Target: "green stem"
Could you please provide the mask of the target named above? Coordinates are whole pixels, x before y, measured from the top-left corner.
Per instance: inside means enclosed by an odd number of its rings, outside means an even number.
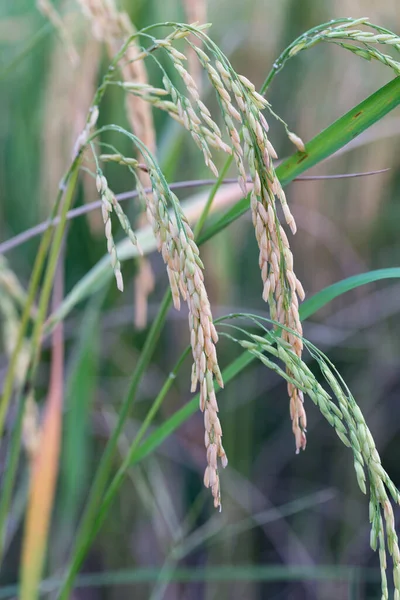
[[[6,536],[6,530],[5,525],[9,510],[15,478],[17,470],[21,444],[23,418],[25,406],[25,398],[23,394],[20,394],[18,405],[18,410],[16,419],[14,424],[10,448],[4,472],[4,477],[0,502],[0,565],[3,557]]]
[[[141,353],[120,411],[117,424],[106,446],[96,473],[79,527],[75,543],[75,556],[64,586],[67,590],[61,594],[60,598],[68,598],[70,588],[76,572],[86,551],[86,541],[89,535],[96,516],[97,509],[107,483],[118,440],[130,411],[142,376],[151,358],[157,343],[168,311],[171,303],[171,294],[169,290],[165,294],[158,313],[146,338],[145,344]]]
[[[107,514],[109,508],[114,499],[117,492],[124,479],[126,472],[134,459],[134,455],[156,414],[170,389],[183,362],[190,352],[190,348],[187,348],[182,354],[175,366],[169,375],[147,414],[124,460],[112,481],[105,495],[98,512],[97,516],[89,531],[82,532],[82,542],[79,538],[80,545],[78,547],[66,579],[59,596],[60,600],[67,599],[70,595],[72,583],[87,552],[90,546],[101,527]]]
[[[30,349],[31,362],[27,376],[22,378],[18,402],[18,413],[12,440],[9,461],[7,465],[3,493],[0,504],[0,559],[2,552],[3,544],[5,537],[5,523],[18,466],[18,461],[21,448],[22,422],[28,392],[21,389],[32,390],[37,367],[39,363],[43,326],[47,313],[48,305],[67,219],[67,214],[71,206],[79,171],[79,163],[77,159],[70,174],[59,223],[55,231],[39,302],[38,310],[35,320]],[[19,335],[7,376],[10,376],[11,386],[5,389],[2,408],[7,406],[13,389],[14,371],[22,344],[27,322],[24,318],[26,311],[26,306],[19,331]],[[34,298],[36,290],[46,254],[47,248],[50,242],[52,231],[48,229],[49,237],[45,235],[42,239],[38,255],[41,261],[35,263],[28,299]],[[56,205],[61,201],[60,197]],[[28,307],[30,311],[31,303]]]
[[[220,172],[217,180],[213,186],[211,190],[207,201],[194,229],[194,235],[196,240],[200,234],[202,230],[211,208],[216,194],[218,191],[224,178],[228,171],[231,164],[232,164],[233,156],[230,156],[226,161]]]
[[[8,368],[4,384],[2,397],[0,404],[0,439],[2,438],[4,427],[4,423],[12,393],[14,385],[15,375],[19,354],[21,350],[31,313],[31,311],[38,288],[43,270],[46,257],[53,233],[54,232],[50,226],[45,232],[42,238],[35,261],[32,274],[21,320],[17,338]],[[77,157],[66,176],[65,181],[74,178],[74,182],[78,174],[79,157]],[[53,220],[57,214],[63,195],[63,190],[60,190],[50,216],[49,223]],[[40,334],[35,320],[35,342],[36,344]],[[65,214],[64,223],[65,225],[66,215],[65,206],[70,206],[67,200],[64,205],[64,210]],[[58,224],[56,232],[61,230],[62,223]],[[51,280],[50,282],[50,291],[46,289],[46,294],[51,292]],[[49,287],[49,281],[45,286]]]
[[[351,18],[341,18],[321,24],[303,33],[288,46],[285,49],[274,63],[273,66],[263,84],[259,93],[264,94],[272,81],[279,71],[281,71],[287,61],[291,56],[290,51],[297,45],[306,40],[310,41],[313,35],[339,24],[346,23],[350,23],[355,20]]]

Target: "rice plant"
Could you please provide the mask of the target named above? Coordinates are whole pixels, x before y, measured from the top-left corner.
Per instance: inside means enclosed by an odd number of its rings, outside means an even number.
[[[357,483],[369,500],[370,546],[379,552],[382,598],[390,598],[386,575],[388,551],[392,559],[394,598],[400,599],[400,557],[392,503],[400,503],[400,493],[383,466],[372,434],[356,400],[331,360],[303,336],[302,320],[343,292],[339,284],[334,290],[327,288],[309,300],[296,273],[290,243],[298,228],[283,188],[302,173],[347,144],[400,103],[399,62],[388,51],[400,51],[400,37],[366,19],[337,19],[316,27],[301,35],[279,55],[259,92],[247,76],[237,72],[228,57],[213,40],[210,24],[163,22],[136,30],[126,13],[119,12],[112,2],[79,0],[78,4],[96,39],[106,44],[109,63],[88,107],[85,123],[74,142],[71,163],[67,165],[41,239],[27,290],[4,260],[0,265],[0,311],[3,317],[4,348],[9,358],[0,407],[0,434],[11,430],[7,444],[7,457],[0,502],[0,555],[6,558],[7,525],[24,451],[30,472],[21,555],[19,596],[24,600],[39,597],[48,544],[51,513],[54,502],[61,444],[63,359],[63,322],[81,300],[100,294],[113,273],[118,290],[124,292],[124,262],[130,257],[142,262],[156,247],[165,265],[169,286],[149,329],[102,456],[96,457],[96,467],[75,536],[71,539],[56,594],[61,600],[70,597],[76,577],[129,472],[191,415],[196,404],[204,416],[204,485],[211,490],[213,506],[221,511],[224,501],[224,472],[229,463],[223,443],[224,410],[219,408],[216,395],[238,375],[255,358],[287,384],[295,451],[306,450],[307,419],[305,405],[308,396],[352,455]],[[310,141],[300,139],[267,99],[271,83],[292,58],[321,43],[334,44],[360,58],[386,66],[397,77]],[[200,246],[249,211],[258,247],[262,285],[259,293],[268,306],[268,317],[239,313],[213,320],[205,260],[200,257]],[[63,244],[68,245],[67,226],[83,175],[99,196],[106,256],[64,296],[59,279]],[[176,195],[157,158],[156,120],[160,113],[178,123],[213,176],[213,189],[195,217]],[[152,360],[171,302],[179,312],[182,300],[187,303],[189,345],[167,377],[132,440],[116,472],[114,462],[144,374]],[[188,389],[199,394],[193,401],[151,432],[151,425],[189,352],[193,361]],[[218,220],[212,217],[216,199],[230,167],[234,167],[241,196]],[[107,173],[110,166],[127,174],[135,192],[135,221],[110,185]],[[52,335],[52,359],[47,396],[40,418],[36,394],[43,342]],[[296,152],[279,165],[267,122],[276,118]],[[102,112],[108,95],[117,91],[125,96],[125,123],[105,123]],[[73,61],[77,52],[52,4],[41,3],[41,9],[56,29]],[[243,348],[244,354],[225,369],[217,347],[220,337]],[[343,291],[381,277],[372,271],[362,280],[343,281]],[[307,362],[319,367],[319,379]],[[127,239],[116,242],[119,229]],[[398,270],[381,276],[399,277]],[[146,305],[151,284],[142,299]],[[138,276],[137,285],[147,287]],[[212,94],[202,94],[206,85]]]

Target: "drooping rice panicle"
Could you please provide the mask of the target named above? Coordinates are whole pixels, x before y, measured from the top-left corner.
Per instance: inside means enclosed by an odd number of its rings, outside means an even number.
[[[275,204],[275,197],[280,201],[286,222],[295,234],[296,224],[287,204],[285,195],[273,167],[272,161],[277,155],[267,136],[268,125],[261,111],[267,104],[266,100],[256,92],[254,85],[245,77],[235,74],[228,61],[222,56],[215,61],[215,68],[197,51],[198,55],[218,95],[239,173],[239,183],[246,194],[244,154],[247,160],[253,181],[253,188],[251,192],[251,206],[257,241],[260,249],[259,263],[263,282],[263,299],[270,303],[271,314],[276,320],[301,334],[302,330],[298,310],[298,301],[304,299],[304,291],[293,270],[293,258],[286,235],[279,222]],[[306,418],[301,391],[289,384],[290,409],[297,452],[306,445]],[[300,357],[302,349],[301,340],[284,331],[283,335],[292,344],[295,351]],[[240,124],[244,140],[244,153],[239,133],[234,124],[233,118]],[[232,105],[232,95],[237,103],[238,110]]]
[[[304,291],[293,270],[293,258],[286,235],[279,222],[275,204],[276,199],[280,201],[286,222],[295,234],[296,226],[287,203],[285,195],[275,172],[272,162],[277,155],[267,136],[268,125],[261,111],[268,104],[248,79],[235,73],[229,62],[202,31],[192,27],[179,26],[175,31],[164,39],[154,39],[152,47],[161,49],[167,53],[194,101],[197,112],[188,98],[180,93],[162,67],[164,88],[170,94],[171,100],[167,100],[157,87],[154,94],[145,86],[121,84],[132,93],[141,94],[154,106],[162,108],[189,130],[197,146],[202,150],[205,162],[217,176],[217,170],[211,158],[209,144],[232,153],[239,173],[239,180],[243,193],[247,193],[245,159],[248,164],[253,181],[253,189],[251,193],[251,206],[260,253],[260,266],[263,283],[263,297],[270,305],[271,315],[284,325],[302,333],[298,310],[299,299],[304,299]],[[187,56],[174,48],[173,41],[181,36],[193,48],[217,95],[230,146],[223,141],[220,130],[207,107],[200,99],[196,84],[184,65]],[[297,452],[306,445],[306,421],[302,393],[289,384],[290,409]],[[187,36],[194,31],[204,42],[204,49],[194,46]],[[289,334],[284,333],[299,355],[301,355],[301,342]]]
[[[342,18],[337,22],[323,24],[300,36],[286,48],[274,63],[271,72],[268,77],[269,81],[273,78],[274,74],[281,70],[287,61],[301,52],[323,42],[333,43],[369,61],[373,59],[378,61],[392,69],[397,77],[400,73],[400,62],[372,46],[372,44],[381,45],[400,51],[400,37],[386,29],[369,22],[367,18],[355,19],[348,18],[346,23]],[[373,30],[371,31],[359,29],[359,25]]]
[[[248,333],[250,340],[238,340],[229,336],[250,352],[269,368],[274,371],[294,387],[310,397],[333,428],[343,443],[352,450],[357,481],[362,492],[366,495],[366,473],[368,477],[370,490],[369,515],[371,526],[371,546],[373,550],[378,550],[381,568],[382,599],[387,600],[389,596],[386,575],[386,545],[393,560],[393,576],[396,600],[400,598],[400,553],[392,506],[389,498],[389,494],[396,503],[400,505],[400,493],[384,469],[372,435],[354,398],[336,371],[323,354],[308,342],[304,341],[307,349],[318,364],[338,403],[334,403],[330,395],[326,392],[308,367],[283,337],[269,335],[265,337]],[[286,367],[286,371],[280,368],[268,355],[282,361]],[[298,337],[298,333],[293,330],[292,335]],[[254,317],[255,322],[260,317]]]
[[[195,391],[198,383],[200,387],[200,409],[204,412],[205,434],[205,444],[207,452],[207,466],[204,478],[205,484],[212,489],[215,507],[221,507],[221,497],[217,459],[219,458],[223,467],[227,466],[227,458],[222,443],[222,430],[218,415],[218,408],[214,387],[214,377],[220,387],[224,387],[217,358],[215,345],[219,339],[212,320],[212,314],[204,282],[203,267],[193,233],[187,220],[181,209],[177,199],[168,186],[148,154],[143,153],[153,192],[147,195],[140,181],[137,177],[137,188],[146,205],[146,212],[157,242],[157,247],[165,262],[175,308],[180,309],[180,297],[187,302],[191,345],[194,362],[192,370],[191,391]],[[171,217],[167,208],[172,204],[175,212],[175,221]],[[107,218],[111,204],[106,197],[105,215]],[[100,190],[105,183],[101,182]]]
[[[97,175],[96,184],[97,189],[100,194],[102,202],[102,215],[105,228],[105,233],[107,244],[107,250],[110,256],[111,262],[115,277],[118,289],[122,292],[124,288],[122,275],[120,267],[120,263],[118,259],[117,252],[112,232],[111,214],[112,212],[112,204],[109,197],[110,190],[109,190],[107,181],[103,175]]]
[[[185,11],[185,21],[188,23],[205,23],[207,19],[207,0],[183,0],[183,7]],[[188,65],[188,70],[200,89],[202,78],[202,69],[197,59],[196,54],[192,48],[190,48],[187,55]],[[196,38],[194,41],[195,45],[201,47],[202,43],[202,39]]]

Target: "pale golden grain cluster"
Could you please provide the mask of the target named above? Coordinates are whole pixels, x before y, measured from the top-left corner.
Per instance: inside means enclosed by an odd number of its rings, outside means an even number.
[[[217,461],[219,457],[224,468],[227,464],[227,458],[222,443],[222,430],[218,415],[218,407],[214,387],[214,377],[220,386],[224,387],[217,358],[215,345],[219,339],[212,318],[211,308],[204,283],[203,267],[190,225],[181,211],[177,199],[168,188],[158,172],[151,164],[147,163],[152,187],[152,194],[146,194],[138,180],[137,184],[146,203],[146,212],[157,241],[157,247],[166,265],[175,308],[180,310],[180,298],[187,302],[191,345],[194,362],[192,368],[191,391],[195,391],[200,384],[200,409],[204,412],[205,434],[205,444],[207,452],[207,466],[204,477],[205,487],[210,487],[214,498],[215,507],[221,507],[221,496]],[[172,200],[175,210],[175,220],[171,219],[168,210]]]
[[[222,443],[222,430],[218,415],[218,408],[214,387],[214,378],[222,388],[223,382],[217,358],[215,345],[218,339],[204,282],[203,265],[191,228],[179,205],[179,201],[169,188],[150,153],[143,151],[143,159],[146,165],[139,165],[147,171],[151,185],[152,193],[146,193],[137,172],[138,161],[118,154],[108,155],[101,155],[100,160],[115,162],[129,167],[134,174],[139,193],[146,206],[146,214],[157,241],[157,249],[161,254],[166,265],[174,305],[176,309],[180,310],[181,296],[187,303],[191,345],[194,362],[192,368],[191,391],[195,391],[200,384],[200,409],[204,412],[205,434],[205,443],[207,454],[207,466],[204,477],[205,486],[211,488],[216,508],[221,506],[221,498],[217,459],[219,458],[223,467],[227,466],[227,458]],[[109,254],[119,289],[122,289],[122,275],[111,228],[111,212],[116,212],[121,225],[133,244],[137,245],[137,240],[126,217],[109,187],[106,178],[99,172],[97,176],[97,185],[102,201],[102,211]],[[172,205],[174,212],[174,219],[168,209]]]
[[[215,60],[215,69],[204,56],[204,52],[197,50],[199,59],[219,97],[225,124],[231,144],[236,165],[239,172],[239,180],[243,193],[247,193],[245,163],[246,158],[253,182],[253,187],[250,193],[252,216],[260,252],[259,261],[263,283],[263,299],[270,304],[271,317],[302,335],[302,329],[298,311],[299,299],[304,300],[304,290],[293,270],[293,258],[285,232],[280,224],[276,209],[275,198],[280,202],[286,222],[295,234],[296,224],[288,206],[284,192],[276,175],[272,162],[276,157],[275,151],[267,136],[268,125],[261,110],[268,106],[267,101],[257,93],[253,84],[246,78],[235,73],[226,59]],[[302,392],[289,383],[290,410],[297,451],[306,447],[306,420]],[[297,355],[301,357],[302,343],[300,338],[284,330],[283,337],[289,341]],[[295,135],[298,146],[302,142]],[[236,103],[237,109],[233,104],[233,98]]]

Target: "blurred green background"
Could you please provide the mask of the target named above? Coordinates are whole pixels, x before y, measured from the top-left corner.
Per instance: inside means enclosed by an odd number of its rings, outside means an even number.
[[[368,503],[356,484],[350,451],[344,447],[314,406],[308,401],[308,445],[305,452],[295,456],[285,384],[259,364],[253,364],[223,391],[218,399],[229,465],[222,475],[223,513],[214,513],[209,492],[203,488],[202,476],[205,464],[202,415],[195,414],[152,455],[133,468],[84,564],[85,578],[73,598],[86,600],[132,598],[326,600],[333,598],[379,598],[378,558],[369,548]],[[92,36],[90,26],[73,1],[57,3],[81,55],[80,65],[72,67],[62,42],[32,1],[0,2],[0,242],[47,218],[61,177],[69,163],[73,143],[82,128],[93,91],[108,61],[106,51]],[[364,178],[294,182],[286,190],[299,230],[292,242],[296,271],[308,296],[341,279],[368,270],[399,265],[400,254],[399,151],[400,112],[396,110],[357,139],[354,145],[312,170],[313,174],[347,173],[391,168],[384,174]],[[66,371],[62,459],[51,536],[47,572],[57,578],[62,572],[93,473],[113,425],[147,332],[134,327],[134,282],[138,266],[130,260],[123,265],[126,292],[121,296],[112,281],[105,293],[80,304],[66,320]],[[395,483],[400,483],[400,341],[399,310],[400,284],[382,282],[363,287],[336,300],[304,324],[304,335],[329,355],[340,371],[365,414],[385,466]],[[400,16],[397,0],[324,0],[247,0],[218,0],[205,7],[211,36],[229,57],[235,69],[260,86],[276,57],[300,33],[331,18],[368,16],[373,22],[400,33]],[[389,80],[391,73],[380,64],[369,63],[334,46],[321,45],[294,58],[275,79],[267,96],[277,113],[306,141]],[[247,214],[202,248],[207,287],[215,317],[232,311],[264,313],[256,240]],[[132,417],[119,445],[121,457],[173,365],[188,342],[186,311],[171,310],[154,359],[143,380]],[[65,294],[105,255],[105,241],[99,213],[72,221],[65,249]],[[209,176],[189,136],[163,115],[156,114],[158,158],[170,182]],[[2,587],[17,582],[27,475],[22,464],[11,514],[6,558],[0,577]],[[169,0],[131,0],[120,3],[138,28],[163,20],[186,21],[185,3]],[[155,422],[160,423],[189,400],[190,362],[188,358]],[[27,286],[39,238],[8,252],[7,259],[23,285]],[[101,107],[100,122],[126,124],[123,97],[118,91],[108,92]],[[150,257],[157,284],[149,299],[149,317],[154,316],[168,280],[160,255]],[[294,152],[281,125],[270,118],[270,137],[281,158]],[[132,179],[123,168],[106,169],[112,191],[121,192],[132,189]],[[47,340],[38,376],[37,398],[40,406],[47,390],[49,368]],[[83,176],[76,203],[80,205],[97,198],[93,180]],[[224,367],[239,351],[223,339],[219,345],[220,361]],[[4,351],[0,354],[0,382],[4,377],[7,360]],[[128,215],[135,217],[139,204],[129,200]],[[0,451],[0,467],[4,468],[5,446]],[[189,198],[190,192],[179,192],[180,199]],[[126,141],[118,146],[129,154]]]

